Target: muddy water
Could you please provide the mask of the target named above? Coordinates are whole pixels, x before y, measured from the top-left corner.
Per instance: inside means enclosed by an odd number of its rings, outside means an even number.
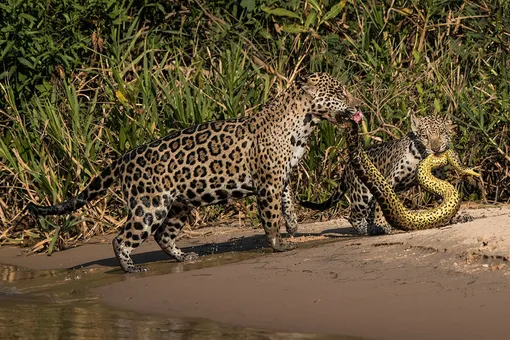
[[[311,335],[289,334],[280,334],[248,329],[228,327],[204,320],[191,320],[165,319],[112,310],[104,307],[95,300],[87,300],[63,301],[47,300],[31,297],[11,297],[0,297],[0,333],[3,339],[145,339],[317,339],[321,337]]]
[[[97,297],[91,295],[89,289],[123,280],[130,280],[146,276],[191,270],[237,262],[267,254],[267,250],[259,250],[204,256],[198,262],[188,264],[163,262],[149,264],[149,273],[125,275],[118,269],[93,268],[89,269],[36,271],[13,266],[0,264],[0,334],[3,339],[164,339],[355,339],[351,337],[326,336],[269,332],[238,327],[232,327],[205,320],[171,319],[114,310],[101,304]]]

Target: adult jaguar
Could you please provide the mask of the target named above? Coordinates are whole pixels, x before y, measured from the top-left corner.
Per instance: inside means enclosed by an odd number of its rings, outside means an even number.
[[[279,229],[285,221],[288,233],[293,234],[297,228],[297,220],[293,208],[291,191],[288,184],[291,171],[303,156],[309,135],[322,119],[335,123],[343,119],[361,120],[361,112],[357,109],[358,102],[339,81],[325,73],[315,73],[296,81],[282,94],[267,104],[254,115],[237,119],[205,123],[173,132],[167,136],[129,151],[104,169],[81,193],[65,202],[49,207],[40,206],[30,203],[26,209],[33,215],[56,215],[65,214],[80,208],[104,193],[116,180],[120,181],[123,194],[129,208],[128,220],[121,232],[112,242],[117,259],[125,272],[145,272],[146,268],[134,265],[130,255],[133,249],[137,247],[152,234],[162,250],[179,261],[185,261],[197,258],[195,253],[184,254],[175,244],[175,240],[193,207],[225,203],[251,195],[257,195],[258,215],[268,240],[274,251],[285,251],[295,248],[295,243],[282,241]]]
[[[411,131],[400,139],[374,145],[368,148],[365,152],[375,166],[387,180],[395,192],[404,192],[417,184],[417,171],[419,163],[431,154],[441,154],[449,149],[451,140],[455,136],[454,125],[450,119],[434,115],[420,117],[411,115]],[[379,205],[367,187],[358,177],[355,172],[352,164],[348,164],[344,170],[337,189],[329,199],[321,203],[317,203],[305,201],[299,203],[304,207],[316,210],[326,210],[337,204],[347,192],[351,208],[348,220],[358,233],[364,235],[376,235],[390,232],[392,228],[387,222]]]

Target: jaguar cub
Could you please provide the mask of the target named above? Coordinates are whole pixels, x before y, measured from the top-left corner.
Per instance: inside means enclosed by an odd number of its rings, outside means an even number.
[[[454,126],[449,119],[437,116],[417,117],[411,114],[411,125],[412,131],[400,139],[382,143],[370,147],[365,151],[373,163],[392,186],[396,192],[406,191],[417,184],[416,175],[419,162],[431,154],[440,154],[448,150],[451,140],[454,135]],[[302,206],[315,210],[326,210],[337,204],[342,198],[344,194],[348,193],[351,209],[348,220],[359,234],[367,235],[376,235],[391,232],[391,226],[387,223],[379,206],[367,187],[358,179],[351,165],[347,165],[343,173],[336,191],[329,199],[322,203],[300,202]]]
[[[362,115],[356,107],[358,102],[339,81],[325,73],[316,73],[295,81],[289,89],[266,105],[258,113],[243,118],[205,123],[173,132],[167,136],[129,151],[104,169],[81,193],[65,202],[53,206],[45,207],[30,203],[26,209],[33,215],[56,215],[65,214],[80,208],[104,193],[118,179],[129,210],[128,220],[121,232],[112,242],[117,259],[125,272],[137,272],[147,270],[133,264],[130,253],[152,234],[162,250],[179,261],[193,260],[198,256],[194,253],[185,254],[175,245],[175,240],[193,208],[208,205],[225,203],[251,195],[257,195],[258,215],[268,240],[274,251],[285,251],[295,248],[295,244],[283,241],[280,235],[280,228],[285,221],[287,231],[292,234],[297,230],[297,222],[292,203],[289,181],[291,171],[303,156],[309,136],[322,119],[337,123],[349,118],[359,121]]]

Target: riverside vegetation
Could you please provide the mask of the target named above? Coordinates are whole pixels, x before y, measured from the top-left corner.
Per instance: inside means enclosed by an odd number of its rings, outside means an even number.
[[[256,0],[181,1],[45,0],[5,0],[0,5],[0,212],[0,244],[22,244],[50,252],[68,242],[119,228],[126,217],[115,208],[123,204],[114,190],[83,213],[36,221],[21,212],[29,201],[47,205],[63,201],[79,192],[98,171],[125,151],[180,128],[205,121],[249,115],[283,90],[302,72],[326,71],[343,80],[365,105],[364,144],[401,137],[408,131],[409,112],[424,115],[438,113],[451,116],[459,128],[455,146],[464,164],[480,166],[481,180],[467,184],[450,178],[464,194],[464,198],[492,203],[510,201],[509,93],[510,59],[510,6],[507,1],[383,0],[298,1]],[[347,162],[344,134],[331,124],[323,123],[309,144],[310,150],[294,175],[295,192],[303,199],[321,201],[335,188],[333,179]],[[212,221],[240,218],[256,223],[253,199],[231,205],[197,210],[190,224],[193,228]],[[434,200],[417,189],[405,195],[405,202],[414,208],[428,206]]]

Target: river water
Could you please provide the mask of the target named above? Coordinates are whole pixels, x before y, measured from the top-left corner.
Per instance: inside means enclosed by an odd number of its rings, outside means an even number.
[[[278,333],[224,325],[208,320],[166,318],[117,310],[102,304],[98,298],[90,293],[90,289],[131,278],[117,269],[91,268],[87,269],[34,271],[14,266],[0,264],[0,339],[7,339],[143,339],[292,339],[355,339],[351,337],[287,333]],[[224,264],[264,255],[263,251],[249,251],[205,256],[195,264],[165,263],[156,263],[149,265],[150,271],[146,275],[158,275],[171,272],[194,269]]]

